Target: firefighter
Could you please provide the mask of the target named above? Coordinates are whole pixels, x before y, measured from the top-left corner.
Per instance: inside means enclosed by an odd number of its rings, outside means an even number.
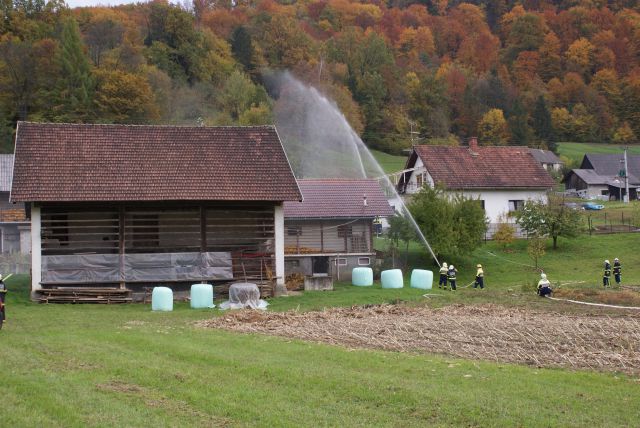
[[[603,285],[606,288],[610,286],[611,266],[609,260],[605,260],[604,263]]]
[[[545,273],[541,273],[541,278],[538,283],[537,290],[539,296],[542,297],[550,296],[551,295],[553,291],[551,287],[550,281],[548,280],[546,275]]]
[[[475,281],[473,288],[477,288],[479,286],[481,290],[482,289],[484,288],[484,274],[483,269],[481,264],[477,264],[477,271]]]
[[[613,268],[613,272],[615,280],[617,286],[620,286],[621,280],[621,273],[622,267],[620,262],[618,258],[615,258],[614,261]]]
[[[439,281],[438,288],[442,288],[447,289],[447,282],[448,266],[446,262],[443,262],[443,263],[439,271]]]
[[[455,265],[450,265],[447,274],[451,290],[456,290],[456,275],[457,271],[454,266]]]

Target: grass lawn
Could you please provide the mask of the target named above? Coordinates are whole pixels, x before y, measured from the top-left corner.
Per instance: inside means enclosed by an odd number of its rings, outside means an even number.
[[[553,283],[574,284],[579,287],[599,287],[602,281],[603,260],[618,257],[623,265],[623,279],[625,283],[640,285],[640,233],[623,233],[607,235],[583,235],[574,239],[558,238],[558,250],[553,250],[551,239],[547,241],[546,254],[538,260],[539,267],[543,269]],[[440,260],[455,264],[458,270],[459,284],[465,285],[474,280],[476,263],[481,263],[484,268],[487,286],[492,288],[517,290],[537,282],[539,275],[526,251],[527,240],[517,240],[504,249],[495,242],[490,241],[480,246],[471,256],[453,260]],[[419,244],[413,242],[410,246],[408,268],[420,268],[435,269],[425,249]],[[386,248],[386,242],[379,238],[376,242],[376,248],[381,249]],[[402,266],[404,261],[404,252],[399,257],[398,266]]]
[[[388,154],[380,151],[374,150],[369,150],[380,165],[385,173],[389,174],[404,169],[407,160],[407,156],[401,156]]]
[[[4,410],[0,426],[395,426],[636,426],[640,415],[640,379],[606,373],[550,369],[449,358],[441,356],[353,349],[257,335],[246,335],[195,327],[194,321],[215,316],[218,310],[192,310],[180,302],[171,313],[152,313],[149,305],[40,305],[29,302],[26,276],[15,276],[8,281],[8,322],[0,332],[0,352]],[[313,292],[271,300],[271,310],[308,309],[401,300],[432,305],[493,301],[518,305],[551,305],[521,287],[538,276],[531,268],[519,264],[531,263],[522,251],[525,241],[518,241],[506,253],[490,242],[465,260],[447,260],[460,266],[461,285],[472,279],[475,262],[484,263],[488,289],[483,292],[467,289],[426,301],[423,290],[366,288],[338,284],[335,292]],[[585,280],[584,287],[596,287],[601,277],[601,259],[619,256],[625,267],[625,282],[640,284],[639,235],[624,234],[561,240],[559,251],[549,250],[541,261],[553,281]],[[425,267],[426,254],[417,245],[412,246],[410,264]]]
[[[574,160],[579,164],[582,160],[585,153],[599,153],[608,154],[617,153],[622,154],[625,146],[621,146],[612,144],[591,144],[585,143],[559,142],[558,145],[558,154]],[[636,145],[628,146],[628,154],[640,154],[640,146]]]

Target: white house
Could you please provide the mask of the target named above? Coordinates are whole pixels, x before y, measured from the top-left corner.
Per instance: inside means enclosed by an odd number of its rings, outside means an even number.
[[[469,146],[443,146],[421,145],[414,146],[405,166],[406,171],[400,178],[398,185],[399,192],[406,196],[416,193],[425,185],[433,186],[439,185],[450,191],[480,200],[489,222],[489,233],[491,234],[500,217],[520,209],[527,200],[547,200],[547,192],[552,189],[555,183],[548,173],[532,155],[527,147],[510,147],[478,146],[476,137],[469,140]]]

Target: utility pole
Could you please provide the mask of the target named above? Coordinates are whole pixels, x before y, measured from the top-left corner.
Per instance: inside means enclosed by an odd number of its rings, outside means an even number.
[[[630,199],[629,196],[628,173],[627,156],[627,147],[625,147],[624,152],[624,171],[625,189],[624,202],[628,204]]]
[[[414,134],[415,135],[420,133],[418,131],[414,131],[414,126],[417,123],[409,119],[407,119],[407,120],[410,125],[410,136],[412,144],[413,147],[415,144]]]

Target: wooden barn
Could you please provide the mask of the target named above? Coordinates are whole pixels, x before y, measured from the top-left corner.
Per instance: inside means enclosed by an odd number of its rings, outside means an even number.
[[[179,290],[196,281],[230,282],[235,280],[272,281],[284,287],[284,201],[300,201],[301,194],[276,131],[273,126],[245,127],[197,127],[60,124],[19,122],[17,130],[11,201],[26,203],[32,230],[32,291],[69,287],[116,288],[139,291],[148,286],[166,285]]]
[[[297,202],[285,202],[285,270],[287,275],[298,273],[308,276],[326,275],[339,280],[350,280],[352,268],[359,266],[373,266],[376,254],[373,248],[374,222],[376,218],[394,216],[394,211],[377,181],[369,179],[306,179],[298,181],[304,200]]]

